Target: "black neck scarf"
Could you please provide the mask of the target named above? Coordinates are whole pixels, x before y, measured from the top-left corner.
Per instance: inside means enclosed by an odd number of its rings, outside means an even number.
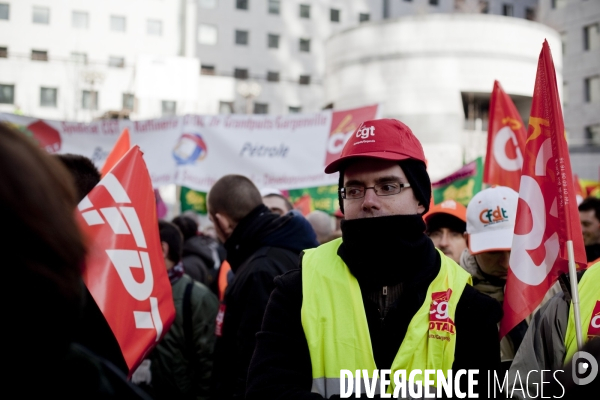
[[[425,234],[425,223],[420,215],[395,215],[390,216],[349,220],[343,220],[341,226],[343,242],[338,249],[338,254],[343,260],[359,282],[363,290],[374,290],[382,287],[395,285],[399,283],[414,282],[435,277],[437,260],[435,249],[432,242]]]

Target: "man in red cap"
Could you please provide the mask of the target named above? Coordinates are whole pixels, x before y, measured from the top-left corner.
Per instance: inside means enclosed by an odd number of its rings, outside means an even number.
[[[471,276],[449,258],[437,250],[425,232],[423,217],[430,205],[431,187],[422,146],[408,127],[397,120],[381,119],[362,123],[347,142],[340,157],[325,168],[326,173],[339,172],[339,203],[345,217],[341,225],[342,237],[303,253],[300,270],[293,270],[278,278],[265,314],[248,375],[247,397],[251,399],[311,399],[336,397],[350,381],[343,379],[342,371],[367,370],[370,378],[374,370],[387,371],[388,375],[376,384],[376,395],[383,394],[379,384],[387,379],[392,381],[385,391],[393,391],[396,371],[405,371],[407,378],[412,370],[440,370],[479,369],[477,391],[485,394],[487,370],[495,369],[499,363],[499,347],[496,324],[502,315],[497,302],[471,288]],[[354,386],[350,392],[366,391]]]
[[[461,255],[467,246],[466,240],[464,234],[466,231],[466,207],[454,200],[449,199],[432,207],[425,217],[425,221],[427,226],[427,234],[438,249],[457,263],[459,263]]]

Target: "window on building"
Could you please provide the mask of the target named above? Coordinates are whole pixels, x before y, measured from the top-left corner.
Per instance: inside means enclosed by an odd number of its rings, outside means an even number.
[[[8,48],[6,47],[0,47],[0,58],[7,58],[8,56]]]
[[[10,7],[10,5],[5,3],[0,3],[0,20],[9,20],[9,16],[10,12],[9,13]]]
[[[271,14],[279,15],[280,13],[280,0],[268,0],[268,13]]]
[[[310,75],[300,75],[299,80],[299,84],[302,85],[309,85],[310,83]]]
[[[513,5],[511,4],[503,4],[502,8],[504,17],[505,16],[513,16]]]
[[[158,36],[162,36],[162,21],[149,19],[148,21],[147,19],[147,34],[150,35]]]
[[[50,9],[47,7],[34,6],[33,9],[32,18],[32,22],[38,24],[49,24],[50,16]]]
[[[536,17],[535,13],[535,9],[529,7],[525,9],[525,18],[528,20],[534,21]]]
[[[57,105],[57,88],[49,88],[41,87],[40,90],[40,106],[43,107],[56,107]]]
[[[217,4],[217,0],[199,0],[199,4],[201,8],[208,9],[213,9],[215,8]]]
[[[217,27],[213,25],[205,24],[199,24],[198,29],[198,43],[206,45],[216,45],[218,36],[217,33]]]
[[[563,8],[566,4],[567,0],[551,0],[550,3],[552,9],[561,8]]]
[[[565,81],[563,81],[563,94],[562,92],[563,104],[565,106],[567,106],[569,102],[569,92],[568,83]]]
[[[89,110],[97,110],[98,108],[98,91],[84,90],[82,92],[82,109]]]
[[[133,111],[134,109],[135,102],[135,98],[133,94],[129,93],[123,93],[122,98],[122,109],[127,110]]]
[[[586,103],[595,103],[600,102],[600,76],[589,77],[584,79],[584,99]]]
[[[268,104],[266,103],[254,103],[254,114],[268,114]]]
[[[110,18],[110,30],[115,31],[121,32],[125,32],[126,30],[126,18],[123,16],[117,16],[111,15]]]
[[[248,10],[249,4],[249,0],[236,0],[236,8],[242,10]]]
[[[330,9],[330,21],[333,22],[340,22],[340,10],[338,9]]]
[[[73,28],[82,29],[88,29],[89,25],[89,16],[88,12],[78,11],[73,11],[72,14],[72,26]]]
[[[267,73],[267,81],[272,82],[279,82],[280,80],[280,76],[279,72],[275,72],[269,71]]]
[[[310,17],[310,5],[302,4],[300,4],[300,18],[304,18],[309,19]]]
[[[249,39],[249,32],[247,31],[236,30],[235,33],[235,43],[239,45],[248,45]]]
[[[565,54],[566,56],[567,42],[567,34],[566,32],[562,32],[560,33],[561,43],[561,49],[563,57]]]
[[[14,104],[14,85],[2,84],[0,84],[0,104]]]
[[[600,124],[597,124],[585,127],[585,134],[586,140],[588,145],[596,146],[600,146]]]
[[[176,101],[164,100],[161,102],[162,116],[162,117],[166,117],[175,116],[176,114]]]
[[[589,51],[594,50],[600,48],[600,23],[596,23],[584,27],[583,30],[584,30],[583,35],[584,42],[583,46],[585,51]]]
[[[70,58],[72,59],[70,60],[78,64],[87,64],[88,61],[86,53],[78,52],[71,52]]]
[[[37,50],[32,50],[31,55],[31,60],[42,61],[48,61],[48,53],[47,51]]]
[[[288,113],[294,114],[297,113],[301,113],[301,107],[288,106]]]
[[[219,101],[219,114],[233,114],[234,111],[234,107],[233,102],[225,101]]]
[[[429,5],[436,6],[438,6],[439,5],[439,1],[437,0],[429,0]]]
[[[248,69],[235,68],[234,71],[234,78],[239,79],[248,79],[249,73],[248,74]]]
[[[359,16],[359,22],[366,22],[370,20],[370,14],[368,13],[360,13]]]
[[[484,14],[488,14],[489,12],[489,1],[485,0],[479,0],[479,7],[480,13]]]
[[[215,67],[214,65],[210,65],[202,64],[201,67],[201,72],[200,70],[201,75],[215,75]]]
[[[125,61],[124,57],[112,56],[110,56],[109,59],[108,65],[111,67],[120,68],[124,68],[125,66]]]
[[[310,52],[310,39],[299,39],[299,50],[302,52]]]
[[[268,34],[268,48],[275,48],[275,49],[279,48],[279,42],[280,36],[275,34]]]

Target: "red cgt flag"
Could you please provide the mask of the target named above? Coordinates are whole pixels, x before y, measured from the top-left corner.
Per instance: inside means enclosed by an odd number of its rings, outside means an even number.
[[[568,271],[567,241],[573,241],[575,261],[581,268],[586,268],[586,258],[578,215],[576,196],[558,92],[554,66],[548,44],[545,40],[539,59],[528,131],[523,157],[524,161],[520,185],[516,221],[503,307],[504,313],[500,328],[500,337],[504,336],[539,305],[548,289],[553,285],[560,274]]]
[[[519,114],[511,99],[504,91],[498,81],[494,81],[494,86],[490,102],[487,150],[483,181],[488,184],[506,186],[518,192],[523,160],[522,154],[525,147],[526,132]]]
[[[89,245],[83,279],[115,335],[131,374],[146,355],[168,330],[175,316],[171,287],[167,274],[158,232],[155,201],[149,174],[138,146],[134,146],[78,205],[80,227],[87,237]]]

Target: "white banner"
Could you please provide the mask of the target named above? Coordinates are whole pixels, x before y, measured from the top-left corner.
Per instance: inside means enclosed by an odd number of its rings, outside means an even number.
[[[201,191],[208,191],[214,182],[225,174],[240,174],[249,177],[259,187],[269,187],[283,190],[337,184],[337,174],[328,175],[323,172],[326,164],[338,157],[347,138],[364,120],[377,118],[378,106],[374,105],[351,110],[339,111],[328,110],[313,114],[265,115],[190,115],[141,121],[117,120],[105,120],[85,123],[45,120],[4,113],[0,113],[0,120],[9,122],[25,133],[36,138],[42,147],[52,153],[67,153],[80,154],[90,158],[100,169],[124,127],[129,128],[131,143],[139,145],[143,153],[155,187],[173,183]]]

